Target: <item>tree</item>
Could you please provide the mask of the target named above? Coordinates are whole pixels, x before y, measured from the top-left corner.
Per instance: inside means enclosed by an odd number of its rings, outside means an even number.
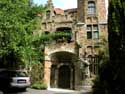
[[[109,28],[108,26],[109,32],[109,43],[110,53],[110,57],[111,61],[118,61],[119,63],[119,60],[123,62],[124,62],[125,52],[125,31],[124,33],[125,27],[125,1],[121,0],[110,0],[109,3],[109,14],[108,19],[109,17],[108,23],[109,21]]]
[[[110,58],[111,68],[112,80],[109,84],[111,87],[112,85],[111,92],[113,94],[113,93],[120,94],[124,94],[124,89],[123,85],[125,84],[123,84],[125,81],[125,67],[124,69],[125,63],[125,30],[124,32],[125,28],[125,1],[121,0],[110,0],[109,3],[109,14],[108,18],[109,26],[108,24],[109,34],[109,46]],[[111,84],[112,83],[114,84]]]
[[[36,14],[42,14],[42,13],[45,9],[41,4],[40,6],[34,5],[29,2],[31,0],[0,0],[0,64],[13,66],[11,65],[18,65],[23,63],[29,62],[30,58],[32,58],[32,61],[39,62],[40,60],[40,51],[38,50],[38,46],[37,49],[33,43],[35,41],[38,39],[33,33],[38,31],[40,28],[40,23],[42,15],[37,16],[39,15]]]
[[[108,35],[109,41],[109,47],[110,61],[103,64],[100,69],[99,71],[99,75],[96,81],[95,80],[94,90],[94,94],[124,94],[125,89],[124,91],[125,73],[125,67],[124,69],[125,63],[125,31],[125,1],[121,0],[109,0],[109,6],[108,23],[108,27],[109,37]]]

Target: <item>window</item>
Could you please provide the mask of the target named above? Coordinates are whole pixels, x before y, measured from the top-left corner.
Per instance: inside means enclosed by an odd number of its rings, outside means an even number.
[[[87,31],[91,31],[92,30],[92,26],[91,25],[87,25]]]
[[[93,39],[99,39],[99,32],[98,31],[94,31],[93,34]]]
[[[50,10],[49,10],[47,11],[46,12],[46,19],[50,19]]]
[[[87,25],[86,30],[87,28],[87,39],[92,39],[92,25]]]
[[[45,31],[45,34],[48,35],[50,33],[47,31]]]
[[[98,31],[98,25],[93,25],[93,29],[94,31]]]
[[[92,31],[87,31],[87,39],[92,39]]]
[[[98,25],[93,25],[93,39],[99,39],[99,34],[98,29]]]
[[[96,49],[100,48],[99,44],[95,44],[94,47],[94,49]]]
[[[86,28],[87,34],[87,39],[99,39],[99,35],[98,26],[97,24],[92,25],[91,23],[89,26],[88,24]]]
[[[92,39],[92,25],[87,25],[86,30],[87,28],[87,39]]]
[[[89,1],[88,4],[88,14],[95,14],[96,10],[95,2]]]

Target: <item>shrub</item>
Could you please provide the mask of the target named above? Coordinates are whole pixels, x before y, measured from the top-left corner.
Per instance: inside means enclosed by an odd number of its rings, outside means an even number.
[[[47,89],[47,85],[39,81],[40,82],[36,82],[30,86],[32,87],[30,88],[39,89]]]

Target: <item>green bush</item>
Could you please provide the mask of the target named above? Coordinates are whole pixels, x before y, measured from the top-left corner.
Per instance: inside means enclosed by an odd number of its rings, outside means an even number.
[[[38,89],[47,89],[47,85],[41,82],[37,82],[33,84],[32,83],[31,88]]]

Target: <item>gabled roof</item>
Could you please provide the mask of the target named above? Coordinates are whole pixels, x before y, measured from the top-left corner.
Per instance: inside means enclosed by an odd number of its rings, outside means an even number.
[[[64,14],[64,10],[60,8],[55,8],[54,10],[55,14],[59,14],[63,15]]]

